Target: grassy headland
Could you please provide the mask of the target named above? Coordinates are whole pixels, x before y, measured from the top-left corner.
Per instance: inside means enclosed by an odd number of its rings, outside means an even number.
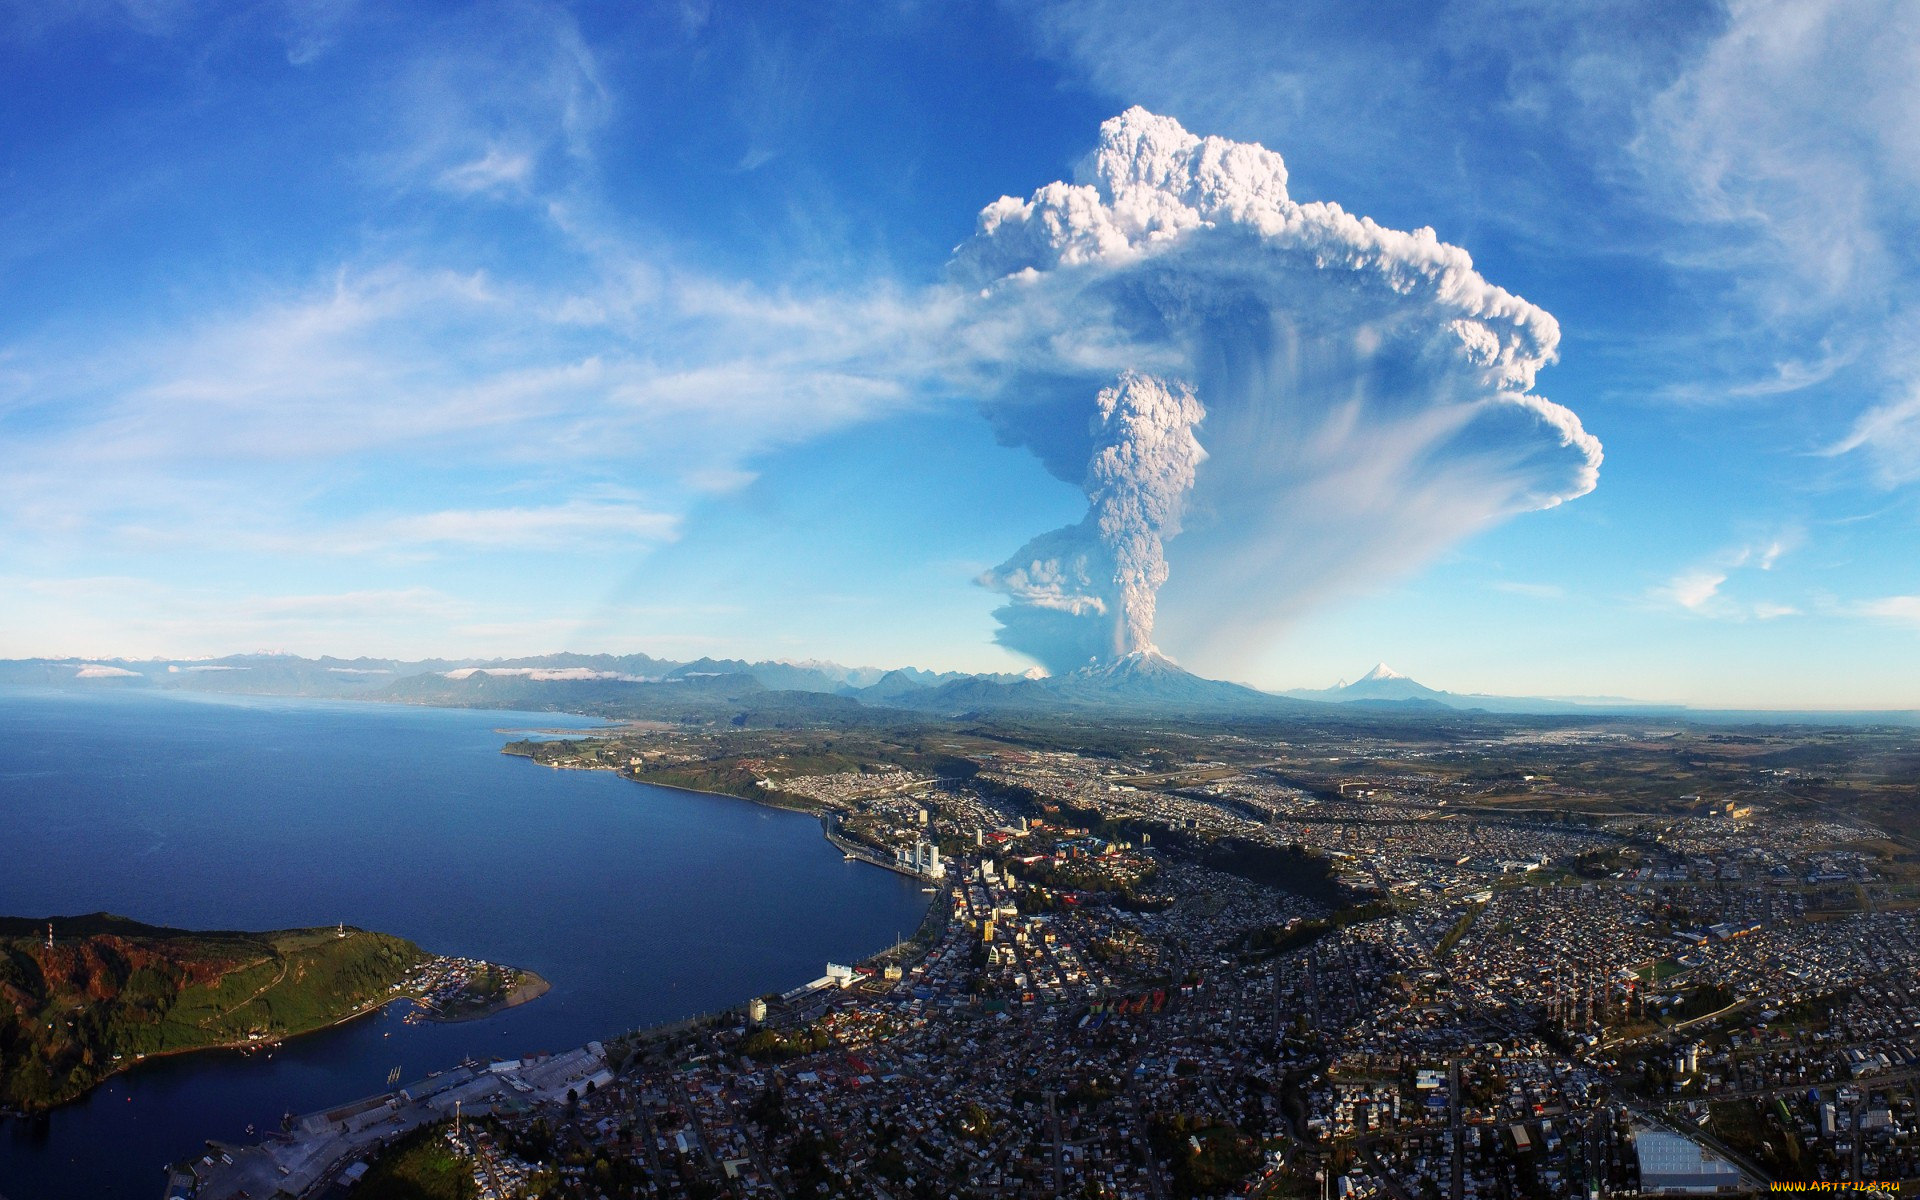
[[[74,1099],[116,1071],[148,1056],[266,1043],[325,1027],[398,997],[397,986],[431,957],[407,939],[356,929],[306,929],[269,932],[194,932],[147,925],[105,913],[54,920],[51,945],[46,919],[0,918],[0,1106],[32,1111]]]

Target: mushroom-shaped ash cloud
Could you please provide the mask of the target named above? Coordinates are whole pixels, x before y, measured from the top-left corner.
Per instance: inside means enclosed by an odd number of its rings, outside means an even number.
[[[1005,196],[981,212],[977,234],[956,250],[951,274],[978,297],[962,333],[973,361],[987,364],[986,410],[1005,440],[1030,448],[1055,475],[1086,488],[1090,512],[1079,524],[1040,535],[981,582],[1008,595],[997,639],[1057,672],[1161,645],[1201,669],[1229,670],[1266,636],[1329,595],[1414,566],[1490,521],[1582,496],[1596,485],[1602,449],[1571,411],[1532,392],[1537,371],[1555,358],[1559,330],[1550,314],[1482,279],[1464,250],[1441,242],[1430,228],[1400,233],[1326,203],[1293,202],[1282,157],[1259,146],[1191,135],[1176,122],[1135,108],[1107,122],[1076,183],[1050,183],[1024,201]]]

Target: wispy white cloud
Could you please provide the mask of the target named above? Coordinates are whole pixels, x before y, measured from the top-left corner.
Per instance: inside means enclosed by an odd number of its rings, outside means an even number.
[[[1920,375],[1920,282],[1911,248],[1920,233],[1920,214],[1912,204],[1920,176],[1920,9],[1896,0],[1737,0],[1727,6],[1725,27],[1675,81],[1647,106],[1635,152],[1650,192],[1686,214],[1702,236],[1676,244],[1677,258],[1725,271],[1737,282],[1732,297],[1773,344],[1808,343],[1811,354],[1732,392],[1765,395],[1823,383],[1854,364],[1859,385],[1841,403],[1869,396],[1846,435],[1824,445],[1827,457],[1863,452],[1884,487],[1920,479],[1920,407],[1913,388]]]
[[[397,187],[438,187],[476,195],[506,182],[525,183],[537,172],[550,172],[549,185],[560,195],[570,194],[590,173],[598,138],[615,104],[597,55],[568,11],[558,6],[482,2],[453,19],[456,35],[436,37],[404,60],[383,99],[389,109],[389,143],[366,161],[378,177]]]
[[[360,532],[344,531],[312,548],[337,553],[360,553],[441,545],[456,545],[482,550],[560,550],[575,552],[588,545],[606,546],[635,541],[649,544],[670,540],[678,534],[679,516],[630,505],[576,500],[550,507],[448,510],[394,518],[362,527]]]
[[[1777,536],[1761,546],[1755,548],[1751,553],[1753,565],[1763,571],[1770,571],[1782,556],[1797,548],[1803,536],[1795,530]]]
[[[1656,186],[1681,187],[1695,212],[1708,219],[1755,233],[1759,240],[1725,242],[1719,252],[1742,255],[1769,280],[1767,301],[1784,311],[1831,300],[1851,306],[1862,290],[1894,283],[1898,260],[1888,254],[1894,232],[1914,219],[1905,201],[1920,178],[1920,80],[1911,69],[1920,40],[1920,13],[1898,0],[1735,0],[1727,6],[1725,27],[1648,108],[1638,151]]]
[[[483,156],[447,169],[437,178],[441,187],[465,195],[525,184],[531,175],[534,167],[532,155],[506,150],[499,146],[490,146]]]
[[[1863,601],[1851,606],[1850,611],[1857,615],[1893,623],[1920,628],[1920,595],[1897,595]]]
[[[1799,614],[1799,607],[1771,599],[1747,601],[1730,596],[1723,590],[1736,573],[1743,571],[1771,572],[1781,559],[1804,544],[1804,532],[1797,527],[1790,527],[1770,537],[1743,544],[1716,555],[1704,563],[1687,568],[1651,590],[1648,596],[1659,604],[1676,606],[1701,616],[1729,620],[1766,620]]]
[[[1719,597],[1719,591],[1728,578],[1725,571],[1701,568],[1683,572],[1655,591],[1657,595],[1693,612],[1705,612]]]
[[[1822,449],[1823,456],[1837,457],[1863,450],[1871,456],[1877,477],[1888,486],[1913,482],[1920,477],[1920,385],[1907,394],[1871,408],[1859,416],[1845,436]]]
[[[337,272],[325,281],[159,337],[90,329],[7,348],[18,382],[0,392],[0,431],[14,415],[15,468],[0,480],[0,522],[26,541],[104,529],[156,543],[228,536],[255,547],[379,553],[409,543],[528,545],[606,537],[629,542],[669,540],[688,505],[751,481],[758,456],[863,421],[930,403],[925,386],[956,353],[940,339],[953,314],[942,293],[920,302],[882,287],[862,296],[768,294],[679,274],[647,276],[635,294],[622,281],[590,277],[553,288],[392,264]],[[350,517],[367,462],[415,454],[427,468],[459,467],[482,491],[520,482],[546,494],[540,504],[440,506],[378,518]],[[51,407],[61,414],[55,422],[25,419]],[[583,321],[580,297],[593,297],[594,318]]]

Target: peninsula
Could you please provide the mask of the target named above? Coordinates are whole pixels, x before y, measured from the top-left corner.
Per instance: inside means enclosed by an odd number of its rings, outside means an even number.
[[[78,918],[0,918],[0,1109],[39,1110],[73,1100],[109,1076],[146,1058],[216,1048],[257,1048],[348,1020],[399,999],[415,1000],[422,1019],[471,1019],[543,994],[548,985],[533,973],[473,959],[436,956],[400,937],[343,926],[263,932],[191,931],[149,925],[99,912]]]

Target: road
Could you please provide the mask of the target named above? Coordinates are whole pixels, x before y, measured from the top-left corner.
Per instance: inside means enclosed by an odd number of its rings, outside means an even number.
[[[1452,1138],[1451,1191],[1451,1200],[1464,1200],[1464,1132],[1460,1080],[1460,1060],[1457,1056],[1449,1059],[1449,1121]]]
[[[1874,1073],[1859,1079],[1809,1080],[1758,1088],[1738,1088],[1712,1093],[1703,1098],[1710,1100],[1755,1099],[1800,1094],[1812,1089],[1838,1087],[1849,1083],[1877,1088],[1890,1085],[1920,1083],[1920,1066]]]
[[[1061,1196],[1064,1189],[1064,1169],[1061,1126],[1058,1112],[1056,1095],[1050,1090],[1047,1095],[1049,1127],[1052,1145],[1052,1173],[1053,1193],[1055,1197]]]

